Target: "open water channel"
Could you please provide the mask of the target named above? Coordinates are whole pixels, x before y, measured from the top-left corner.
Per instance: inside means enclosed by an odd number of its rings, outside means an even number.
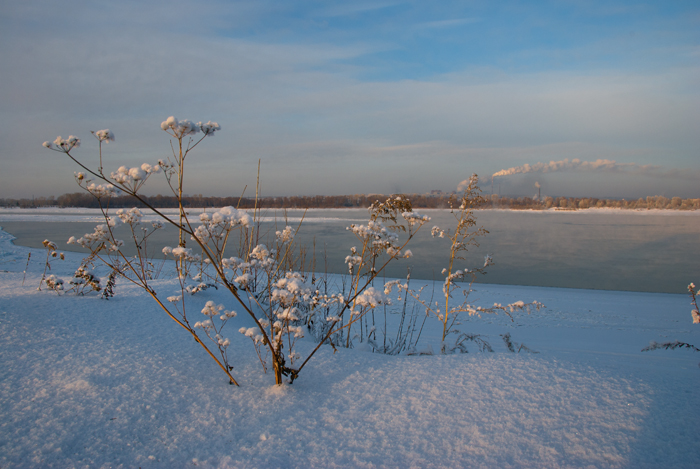
[[[484,283],[653,292],[684,293],[690,282],[700,283],[700,212],[656,211],[585,210],[575,212],[482,210],[477,212],[477,223],[489,231],[456,267],[462,269],[482,266],[485,254],[492,254],[495,263],[478,281]],[[307,210],[296,241],[308,247],[307,261],[314,259],[318,272],[347,273],[344,260],[352,246],[359,246],[358,240],[345,228],[352,223],[366,223],[367,211],[363,209]],[[19,210],[4,209],[0,211],[0,227],[16,237],[15,244],[41,248],[43,239],[52,239],[62,250],[80,250],[64,243],[69,237],[91,232],[100,221],[99,212],[86,209]],[[449,240],[431,237],[430,228],[436,224],[444,229],[455,226],[454,217],[446,210],[418,210],[432,218],[410,244],[414,257],[396,261],[386,272],[386,277],[403,277],[410,266],[413,279],[440,279],[442,269],[448,265]],[[177,230],[167,226],[150,240],[149,250],[155,258],[162,258],[161,250],[164,245],[177,245]],[[265,211],[261,231],[269,236],[285,225],[285,212]],[[287,223],[296,229],[304,212],[300,210],[287,210]],[[117,236],[128,242],[128,234],[122,226]],[[229,255],[237,255],[234,241]],[[191,209],[189,213],[196,216],[201,210]]]

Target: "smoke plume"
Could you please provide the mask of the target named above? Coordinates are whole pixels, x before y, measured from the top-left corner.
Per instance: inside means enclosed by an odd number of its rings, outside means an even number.
[[[558,161],[552,161],[548,163],[543,163],[539,162],[532,165],[528,164],[499,171],[493,174],[492,178],[518,174],[535,173],[561,172],[566,171],[579,171],[592,172],[596,171],[609,172],[622,172],[642,174],[669,175],[672,174],[664,174],[660,166],[650,165],[640,165],[636,163],[618,163],[614,160],[600,159],[593,161],[581,161],[580,159],[564,160]],[[666,173],[672,173],[667,170]]]
[[[589,172],[600,172],[624,174],[631,174],[690,180],[700,179],[700,170],[694,169],[671,169],[656,165],[641,165],[637,163],[618,163],[614,160],[600,159],[593,161],[584,161],[577,158],[571,160],[567,159],[545,163],[539,162],[532,165],[528,164],[499,171],[493,174],[491,179],[492,187],[494,178],[519,174],[574,171]],[[458,186],[458,191],[464,190],[469,181],[464,179]],[[540,188],[538,182],[535,187]]]
[[[566,171],[575,171],[636,174],[648,176],[669,177],[674,177],[684,179],[697,179],[700,175],[700,171],[689,169],[666,169],[661,166],[653,165],[649,164],[643,165],[636,163],[619,163],[614,160],[608,160],[582,161],[575,157],[573,160],[550,161],[549,163],[536,163],[532,165],[528,164],[498,171],[491,176],[491,182],[495,177],[507,176],[511,176],[515,174],[538,173],[550,173]]]

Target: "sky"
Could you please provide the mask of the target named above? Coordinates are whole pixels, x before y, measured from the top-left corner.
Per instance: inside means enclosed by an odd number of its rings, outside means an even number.
[[[76,134],[83,142],[73,155],[91,167],[97,166],[97,142],[89,132],[110,128],[117,140],[103,147],[106,170],[155,162],[170,155],[170,141],[159,125],[168,117],[220,123],[221,131],[201,143],[186,159],[185,193],[218,196],[253,195],[259,159],[262,196],[452,191],[474,172],[480,176],[485,191],[517,196],[537,194],[536,182],[544,195],[638,198],[649,195],[700,197],[700,7],[697,1],[557,1],[553,2],[491,1],[200,1],[0,1],[0,197],[40,197],[79,191],[72,175],[78,168],[64,156],[41,147],[43,141]],[[512,171],[491,181],[492,174],[513,168],[569,160],[562,171]],[[169,193],[164,181],[151,179],[144,189],[145,194]],[[575,158],[584,163],[607,159],[608,164],[570,164]]]

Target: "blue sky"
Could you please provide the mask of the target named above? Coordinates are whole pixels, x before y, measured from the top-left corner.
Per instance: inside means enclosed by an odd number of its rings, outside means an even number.
[[[98,145],[88,131],[110,128],[118,139],[105,149],[106,168],[153,162],[168,155],[169,141],[158,125],[169,116],[220,123],[222,131],[199,147],[188,162],[187,193],[210,195],[235,195],[254,185],[257,162],[261,158],[262,195],[379,193],[453,190],[474,171],[487,180],[494,172],[521,165],[577,158],[585,162],[600,159],[655,166],[652,171],[587,171],[517,175],[500,178],[501,193],[532,196],[537,181],[546,195],[629,197],[653,195],[700,197],[700,8],[697,2],[560,1],[556,2],[438,2],[226,1],[184,2],[30,1],[3,3],[0,12],[0,101],[0,197],[50,196],[76,191],[72,164],[40,146],[43,141],[73,134],[84,140],[76,156],[94,165]],[[145,192],[166,194],[164,184],[154,181]]]

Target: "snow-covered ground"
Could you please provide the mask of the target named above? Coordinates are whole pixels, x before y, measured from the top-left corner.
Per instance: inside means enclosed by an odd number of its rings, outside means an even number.
[[[685,350],[640,352],[652,340],[660,342],[679,340],[700,346],[700,326],[692,324],[688,295],[678,295],[486,285],[478,285],[472,297],[483,305],[539,300],[546,309],[516,316],[514,323],[501,316],[467,319],[461,329],[486,335],[495,351],[445,356],[388,356],[356,350],[322,348],[292,385],[276,387],[272,376],[263,374],[249,341],[233,336],[234,375],[242,387],[230,386],[216,366],[190,337],[163,314],[143,292],[122,282],[110,301],[37,291],[45,254],[35,249],[23,286],[23,272],[30,249],[11,245],[11,236],[0,231],[0,467],[264,467],[630,467],[700,468],[700,367],[700,354]],[[53,261],[53,273],[69,277],[82,255],[68,252],[66,261]],[[508,352],[499,335],[508,332],[538,354]],[[192,296],[192,303],[229,302],[224,292],[210,289]],[[430,322],[423,339],[426,344],[437,341],[437,324]],[[173,288],[172,280],[158,280],[155,288],[165,291]],[[241,314],[233,328],[251,325]],[[302,355],[314,345],[310,340],[301,344]]]

